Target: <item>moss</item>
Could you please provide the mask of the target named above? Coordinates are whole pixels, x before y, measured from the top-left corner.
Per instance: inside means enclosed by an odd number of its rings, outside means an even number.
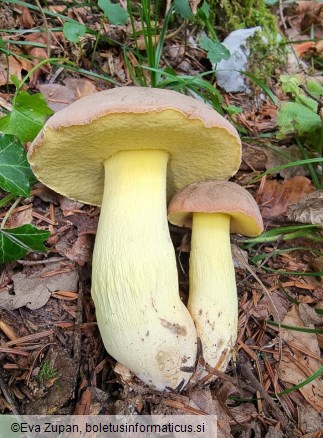
[[[258,26],[262,27],[264,31],[267,30],[271,32],[277,32],[277,27],[276,18],[271,14],[263,0],[244,0],[240,1],[222,0],[211,0],[217,14],[216,19],[221,27],[228,33],[234,30]]]
[[[57,375],[57,370],[54,368],[52,366],[48,360],[46,360],[43,364],[37,377],[40,381],[46,382],[56,377]]]
[[[248,45],[251,49],[248,61],[248,71],[259,79],[260,79],[266,82],[272,77],[276,76],[275,71],[278,69],[282,68],[286,61],[286,46],[283,39],[278,39],[277,34],[262,32],[257,32],[254,36],[248,39]]]
[[[257,32],[253,37],[249,39],[249,45],[252,49],[249,59],[249,72],[258,78],[265,81],[273,75],[276,69],[281,68],[285,62],[286,56],[286,46],[283,39],[279,40],[278,37],[279,32],[276,18],[267,7],[264,0],[243,0],[239,1],[235,0],[209,0],[210,8],[213,14],[212,22],[215,22],[217,32],[222,31],[227,35],[234,30],[259,26],[262,28],[262,32]]]

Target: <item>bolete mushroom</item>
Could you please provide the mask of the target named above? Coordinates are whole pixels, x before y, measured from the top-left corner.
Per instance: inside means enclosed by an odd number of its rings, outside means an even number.
[[[46,185],[57,192],[85,203],[102,206],[93,255],[92,292],[99,329],[107,351],[142,380],[159,390],[184,386],[190,378],[196,357],[196,330],[187,309],[179,298],[176,261],[167,223],[166,182],[168,198],[184,186],[194,181],[212,177],[227,178],[236,172],[240,164],[241,146],[236,130],[218,113],[200,101],[170,90],[124,87],[105,91],[84,97],[52,116],[30,147],[28,157],[35,175]]]
[[[201,341],[203,357],[209,365],[221,371],[225,370],[231,355],[231,351],[236,341],[237,335],[238,308],[235,276],[230,243],[230,232],[250,236],[258,236],[263,230],[263,223],[257,203],[249,192],[242,187],[232,182],[211,180],[189,185],[175,195],[169,204],[168,215],[169,221],[173,224],[192,228],[191,247],[189,263],[189,293],[188,308],[197,328],[197,333]]]

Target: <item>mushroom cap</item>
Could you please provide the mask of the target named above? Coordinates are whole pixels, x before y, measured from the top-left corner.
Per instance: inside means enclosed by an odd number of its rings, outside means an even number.
[[[236,130],[227,120],[203,102],[171,90],[136,87],[122,87],[96,93],[82,98],[52,116],[30,146],[28,154],[29,161],[36,176],[47,186],[64,195],[88,204],[101,205],[104,185],[104,161],[121,151],[153,149],[161,149],[170,153],[167,176],[168,199],[184,186],[195,181],[213,178],[226,179],[238,171],[241,159],[241,143]]]
[[[263,231],[263,221],[257,204],[255,200],[247,190],[235,183],[227,181],[210,180],[191,184],[183,189],[174,196],[169,205],[168,212],[168,220],[175,225],[188,227],[192,227],[192,213],[221,213],[230,215],[231,219],[230,224],[230,232],[252,237],[257,236]]]

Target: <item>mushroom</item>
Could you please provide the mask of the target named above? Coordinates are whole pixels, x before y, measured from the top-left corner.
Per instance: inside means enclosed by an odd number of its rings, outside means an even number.
[[[189,263],[189,292],[188,309],[195,323],[198,336],[201,341],[203,357],[210,366],[224,372],[230,358],[232,349],[237,339],[238,308],[236,282],[230,243],[230,233],[237,233],[247,236],[258,236],[263,230],[263,223],[257,203],[249,192],[242,187],[232,182],[211,180],[189,185],[175,195],[170,203],[168,211],[168,219],[173,224],[192,228],[191,247]]]
[[[236,130],[222,116],[202,102],[170,90],[124,87],[105,91],[84,97],[52,116],[32,144],[28,153],[29,161],[36,176],[46,185],[57,192],[76,200],[101,207],[101,211],[93,255],[92,280],[92,293],[98,325],[105,348],[114,358],[128,368],[144,382],[160,390],[183,387],[191,376],[196,357],[196,330],[187,309],[179,298],[176,259],[168,228],[166,198],[193,181],[214,177],[227,178],[236,172],[240,164],[241,146]],[[226,163],[230,153],[230,164]]]

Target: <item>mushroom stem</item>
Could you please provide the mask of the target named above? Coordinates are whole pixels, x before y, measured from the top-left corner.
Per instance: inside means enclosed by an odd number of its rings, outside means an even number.
[[[154,386],[160,391],[168,387],[173,388],[186,384],[192,373],[180,369],[194,366],[196,355],[196,330],[188,311],[179,298],[177,272],[175,255],[168,228],[166,208],[166,172],[169,153],[159,150],[121,151],[105,162],[105,181],[101,212],[93,257],[92,294],[96,309],[97,321],[104,344],[109,353],[146,383]]]
[[[188,308],[196,326],[198,336],[201,341],[204,359],[211,366],[224,371],[230,358],[231,349],[235,343],[237,335],[238,308],[234,266],[233,265],[230,243],[230,216],[222,213],[193,213],[192,234],[190,260],[190,272],[189,276],[190,282],[190,288]]]

